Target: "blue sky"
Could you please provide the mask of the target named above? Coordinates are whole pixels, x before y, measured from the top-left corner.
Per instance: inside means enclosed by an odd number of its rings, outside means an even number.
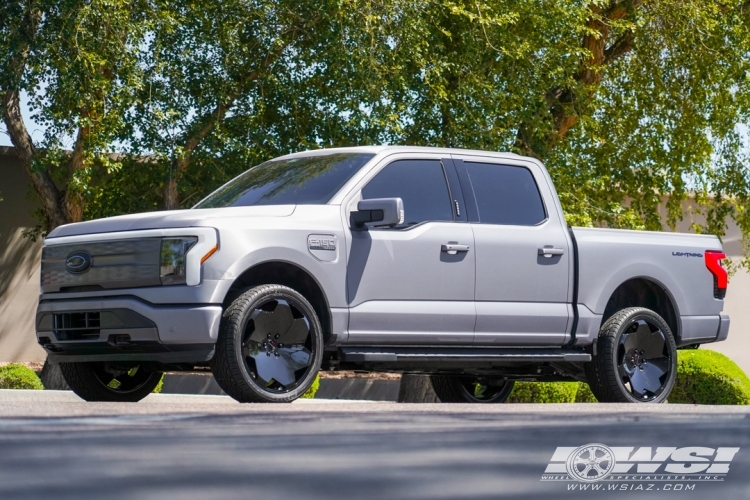
[[[26,94],[22,92],[21,99],[21,112],[27,127],[28,128],[33,140],[37,143],[43,139],[45,128],[34,122],[31,116],[31,112],[28,107],[28,98]],[[12,146],[12,144],[6,130],[5,124],[0,119],[0,146]]]

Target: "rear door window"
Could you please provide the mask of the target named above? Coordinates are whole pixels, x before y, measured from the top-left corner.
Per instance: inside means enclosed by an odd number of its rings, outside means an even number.
[[[522,167],[463,161],[470,178],[478,209],[480,223],[487,224],[517,225],[530,226],[538,224],[547,218],[545,210],[539,190],[532,173],[526,168]]]

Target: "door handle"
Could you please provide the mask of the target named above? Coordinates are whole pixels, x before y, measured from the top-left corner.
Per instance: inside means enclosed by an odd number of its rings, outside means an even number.
[[[455,243],[449,243],[441,245],[441,251],[446,252],[450,254],[455,254],[458,252],[468,252],[470,248],[468,245],[464,245]]]
[[[561,248],[555,248],[550,245],[547,245],[542,248],[538,248],[538,255],[542,256],[546,258],[550,258],[553,256],[560,256],[564,254],[564,250]]]

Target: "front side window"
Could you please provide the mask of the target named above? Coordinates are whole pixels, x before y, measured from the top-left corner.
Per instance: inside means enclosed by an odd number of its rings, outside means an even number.
[[[362,191],[363,199],[388,198],[401,198],[404,205],[404,224],[397,227],[406,227],[428,221],[453,221],[453,214],[448,187],[441,162],[437,160],[398,160],[388,165],[375,176]]]
[[[312,204],[327,204],[352,176],[357,173],[375,154],[335,153],[333,154],[309,156],[280,160],[271,160],[252,168],[234,179],[220,188],[193,207],[197,209],[261,205]]]
[[[546,214],[540,193],[532,174],[527,168],[521,167],[484,163],[464,162],[471,181],[478,208],[480,223],[489,224],[518,225],[529,226],[538,224],[546,219]]]

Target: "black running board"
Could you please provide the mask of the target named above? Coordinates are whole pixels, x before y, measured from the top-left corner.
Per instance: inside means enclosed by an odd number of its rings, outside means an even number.
[[[468,364],[490,364],[564,362],[591,362],[591,355],[579,349],[547,348],[499,348],[471,347],[467,348],[395,347],[368,347],[348,346],[339,349],[342,361],[353,363],[421,364],[432,363],[441,364],[445,363]]]

